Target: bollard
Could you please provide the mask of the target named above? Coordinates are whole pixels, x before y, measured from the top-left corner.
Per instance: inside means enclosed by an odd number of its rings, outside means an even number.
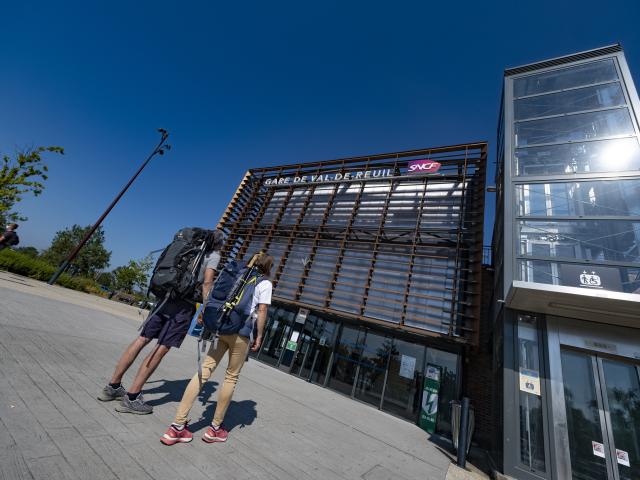
[[[463,397],[461,404],[461,410],[459,434],[458,438],[457,461],[457,465],[461,468],[465,468],[467,451],[469,414],[469,397]]]

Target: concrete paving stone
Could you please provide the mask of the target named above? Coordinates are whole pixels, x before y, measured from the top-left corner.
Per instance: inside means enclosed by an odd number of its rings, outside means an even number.
[[[115,413],[115,402],[103,403],[94,399],[108,379],[122,350],[139,334],[137,329],[144,317],[135,309],[111,301],[28,280],[0,274],[0,429],[0,448],[7,453],[0,458],[0,468],[6,464],[30,478],[73,479],[79,478],[197,480],[213,478],[282,480],[357,479],[445,479],[450,461],[417,426],[253,360],[245,365],[224,423],[231,432],[228,443],[209,445],[200,440],[215,411],[216,393],[224,378],[224,362],[206,385],[191,412],[194,442],[167,447],[158,442],[173,417],[185,387],[196,368],[196,342],[188,337],[180,350],[172,349],[144,389],[145,397],[154,407],[154,414],[142,416]],[[152,350],[147,348],[122,380],[129,385],[144,355]]]

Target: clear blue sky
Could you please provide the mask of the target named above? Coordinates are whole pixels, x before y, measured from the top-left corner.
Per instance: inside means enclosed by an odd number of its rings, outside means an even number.
[[[156,157],[104,224],[113,267],[164,246],[179,227],[193,225],[214,227],[246,169],[257,166],[310,161],[482,140],[491,141],[490,158],[493,163],[502,73],[504,68],[621,41],[636,81],[640,84],[640,1],[556,1],[527,2],[345,2],[179,2],[175,1],[131,2],[3,2],[0,33],[0,152],[11,153],[23,146],[62,145],[67,155],[50,159],[50,180],[43,195],[20,203],[20,212],[30,218],[19,228],[23,245],[46,247],[57,230],[75,223],[89,224],[94,221],[157,141],[157,126],[169,129],[173,148],[168,156]]]

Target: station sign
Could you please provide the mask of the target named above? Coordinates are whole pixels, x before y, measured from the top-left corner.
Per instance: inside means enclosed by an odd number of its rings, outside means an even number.
[[[265,179],[263,185],[268,186],[295,185],[296,184],[317,184],[343,182],[364,181],[385,178],[391,178],[396,176],[393,169],[375,169],[369,170],[340,173],[335,173],[312,175],[290,176],[271,178]],[[419,160],[412,160],[408,162],[406,173],[410,175],[421,174],[436,174],[442,165],[438,162],[426,159]]]

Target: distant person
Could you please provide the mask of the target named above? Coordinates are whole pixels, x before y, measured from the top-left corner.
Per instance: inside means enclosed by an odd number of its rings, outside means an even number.
[[[201,368],[201,376],[197,371],[187,386],[173,422],[160,440],[166,445],[189,442],[194,438],[187,426],[188,416],[193,404],[205,382],[209,379],[224,356],[228,351],[228,361],[223,384],[220,390],[212,423],[204,434],[202,440],[208,443],[227,441],[228,433],[222,423],[229,405],[242,368],[248,355],[249,347],[253,351],[257,351],[261,344],[269,305],[271,304],[272,284],[269,278],[274,258],[263,253],[258,253],[253,266],[257,268],[258,276],[251,302],[249,318],[244,318],[226,328],[221,327],[218,341],[211,344]],[[251,345],[250,338],[255,327],[257,327],[257,334]],[[206,306],[204,316],[208,314]]]
[[[0,251],[8,247],[18,245],[19,243],[19,238],[16,232],[14,231],[18,228],[18,224],[14,223],[6,225],[6,230],[0,237]]]
[[[170,298],[145,323],[139,337],[130,344],[122,355],[109,382],[97,398],[102,401],[122,400],[115,410],[122,413],[149,414],[153,412],[153,407],[145,403],[141,392],[144,385],[149,378],[172,347],[179,348],[187,334],[192,319],[197,309],[192,302],[178,298]],[[203,281],[203,299],[208,298],[209,292],[213,284],[220,259],[220,253],[224,240],[224,234],[217,229],[214,233],[212,250],[204,259],[199,275]],[[133,382],[128,391],[122,385],[122,377],[134,362],[140,352],[153,339],[158,339],[156,348],[145,358],[138,371]]]

